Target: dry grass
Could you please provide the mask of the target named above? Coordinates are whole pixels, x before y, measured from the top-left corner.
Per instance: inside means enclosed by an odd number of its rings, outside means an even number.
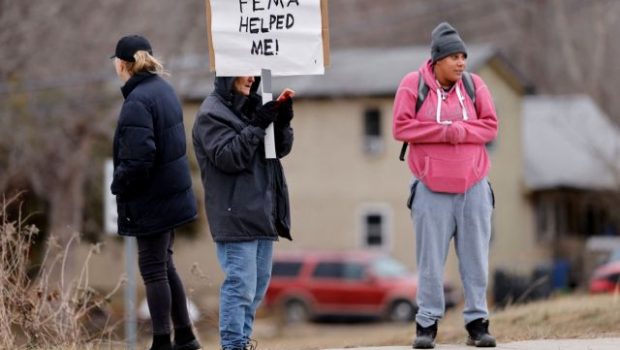
[[[594,295],[579,294],[559,296],[546,301],[540,301],[522,305],[514,305],[502,311],[491,314],[491,331],[501,342],[542,339],[583,338],[614,337],[620,336],[620,301],[617,295]],[[465,337],[461,317],[455,313],[446,319],[439,339],[444,342],[455,342],[462,341]]]
[[[521,305],[515,305],[501,311],[493,312],[491,318],[491,332],[503,343],[522,340],[545,339],[574,338],[620,337],[620,297],[611,295],[573,295],[555,297],[550,300]],[[256,325],[255,334],[261,350],[310,350],[334,348],[350,348],[366,346],[409,346],[415,331],[414,324],[401,324],[378,322],[364,322],[356,324],[316,323],[300,326],[289,326],[279,330],[272,319],[259,319]],[[439,327],[438,342],[442,344],[464,344],[466,337],[460,310],[449,312]],[[218,348],[216,335],[212,334],[207,337],[203,334],[203,344],[208,348]]]
[[[93,245],[78,276],[70,280],[64,273],[68,248],[72,244],[77,244],[78,236],[72,237],[66,247],[57,247],[54,239],[49,240],[43,264],[47,269],[42,268],[33,278],[29,274],[30,263],[29,256],[33,244],[39,232],[36,227],[26,224],[28,217],[23,217],[20,209],[16,218],[8,218],[7,208],[17,205],[18,195],[8,200],[3,199],[0,209],[0,349],[79,349],[94,348],[104,344],[111,344],[111,335],[115,325],[109,325],[104,306],[115,291],[104,297],[89,287],[88,263],[93,254],[97,253],[99,247]],[[60,281],[52,280],[51,271],[58,269],[60,273]],[[61,252],[58,254],[49,253],[55,251]]]

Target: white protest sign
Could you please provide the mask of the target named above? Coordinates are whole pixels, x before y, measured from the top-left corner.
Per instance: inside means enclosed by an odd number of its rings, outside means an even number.
[[[329,47],[323,43],[326,22],[322,15],[322,0],[207,0],[207,17],[210,40],[211,63],[215,70],[217,76],[259,76],[262,69],[269,69],[273,76],[308,75],[324,74],[325,61],[324,51]]]

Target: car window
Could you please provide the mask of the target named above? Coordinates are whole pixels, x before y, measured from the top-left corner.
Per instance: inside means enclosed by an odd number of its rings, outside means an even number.
[[[364,268],[361,264],[355,263],[346,263],[344,269],[345,267],[344,274],[344,278],[348,280],[363,280],[364,278]]]
[[[330,262],[320,262],[316,267],[312,275],[315,278],[334,278],[350,280],[360,280],[364,279],[364,268],[362,264],[356,263]]]
[[[343,273],[343,264],[335,262],[323,262],[318,264],[313,272],[312,276],[316,278],[341,278]]]
[[[302,262],[274,262],[272,268],[272,277],[294,277],[298,276],[302,266]]]
[[[387,257],[381,257],[373,261],[372,265],[372,269],[377,276],[384,277],[401,277],[410,274],[408,270],[402,264],[395,260],[391,258]]]

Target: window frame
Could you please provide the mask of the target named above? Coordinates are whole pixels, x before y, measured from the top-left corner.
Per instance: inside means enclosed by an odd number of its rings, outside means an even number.
[[[387,203],[363,203],[357,211],[358,223],[358,246],[365,249],[376,249],[382,251],[390,252],[393,248],[394,226],[394,219],[393,208]],[[381,217],[382,221],[381,225],[382,229],[382,240],[380,245],[369,245],[368,242],[367,218],[372,215],[377,215]]]
[[[363,136],[362,145],[364,154],[370,156],[378,156],[384,153],[386,146],[383,122],[383,110],[378,106],[368,106],[364,108],[362,116],[362,126]],[[372,131],[370,126],[371,122],[370,119],[372,116],[376,116],[376,120],[374,120],[374,124],[372,129],[376,128],[376,134],[371,132]]]

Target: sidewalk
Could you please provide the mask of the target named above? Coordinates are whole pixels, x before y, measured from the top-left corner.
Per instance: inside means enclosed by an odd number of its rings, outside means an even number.
[[[545,340],[525,341],[499,344],[495,349],[502,350],[620,350],[620,338],[600,338],[598,339],[573,339],[551,340]],[[413,347],[409,346],[368,347],[356,348],[354,350],[411,350]],[[472,350],[477,348],[464,345],[452,345],[438,344],[434,349],[443,350],[441,349],[452,350]],[[327,350],[352,350],[350,349],[324,349]]]

